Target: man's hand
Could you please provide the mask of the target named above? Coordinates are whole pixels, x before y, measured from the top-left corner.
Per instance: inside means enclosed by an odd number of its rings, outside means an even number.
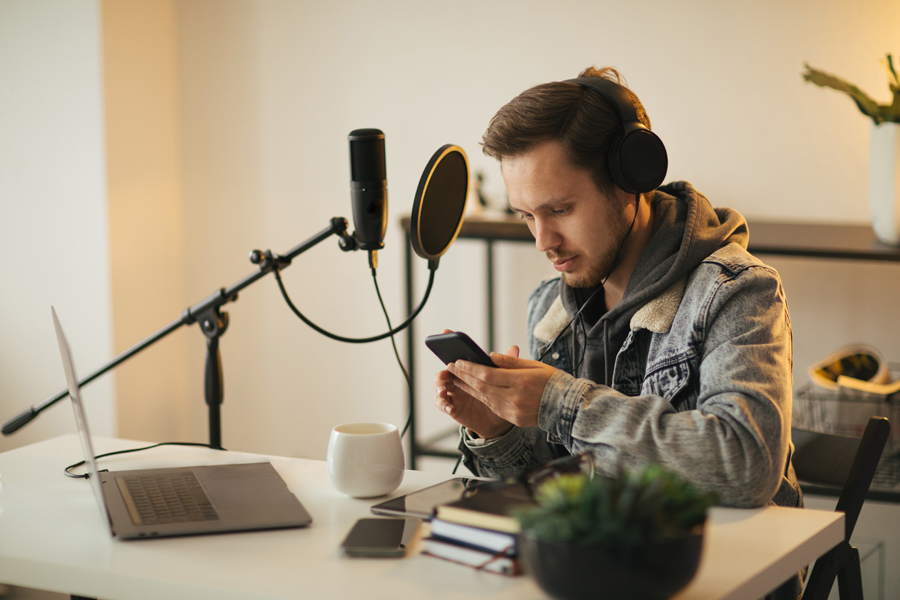
[[[522,427],[538,427],[538,413],[545,386],[557,369],[543,363],[519,358],[517,352],[503,355],[491,352],[491,357],[497,368],[491,368],[465,361],[458,361],[449,365],[447,370],[457,378],[457,386],[465,390],[468,395],[478,400],[489,409],[493,414],[514,425]]]
[[[435,379],[436,394],[435,403],[438,408],[446,412],[458,422],[485,439],[505,434],[513,426],[532,427],[538,425],[537,417],[544,388],[556,369],[543,363],[518,358],[518,346],[512,346],[505,354],[491,353],[491,357],[497,368],[492,368],[465,361],[458,361],[447,366],[447,370],[439,372]]]
[[[493,438],[504,434],[512,428],[512,424],[493,413],[485,404],[474,397],[467,385],[448,370],[442,370],[434,377],[435,393],[434,404],[442,411],[446,413],[459,423],[483,438]],[[519,350],[517,346],[511,346],[507,351],[508,355],[514,358],[518,356]],[[496,357],[503,356],[492,352],[492,358],[496,364]]]

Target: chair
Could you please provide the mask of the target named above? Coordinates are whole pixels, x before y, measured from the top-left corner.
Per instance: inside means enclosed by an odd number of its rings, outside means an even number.
[[[849,543],[851,536],[890,432],[890,424],[887,418],[871,416],[862,438],[842,436],[792,428],[792,440],[795,448],[792,460],[798,480],[816,485],[835,486],[842,489],[835,511],[845,512],[845,532],[844,541],[817,560],[802,593],[802,600],[826,600],[837,576],[840,600],[863,600],[859,551]]]

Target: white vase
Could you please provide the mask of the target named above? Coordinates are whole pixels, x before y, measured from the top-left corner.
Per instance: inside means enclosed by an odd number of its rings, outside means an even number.
[[[900,246],[900,123],[886,122],[879,125],[872,124],[870,148],[870,159],[869,192],[873,229],[878,240],[889,245]]]

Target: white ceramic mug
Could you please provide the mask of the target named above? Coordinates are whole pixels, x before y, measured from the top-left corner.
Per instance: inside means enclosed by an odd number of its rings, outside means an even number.
[[[405,463],[400,436],[396,426],[382,423],[351,423],[337,426],[332,430],[327,451],[328,473],[333,486],[339,491],[355,498],[364,498],[382,496],[394,491],[400,484],[403,478]]]

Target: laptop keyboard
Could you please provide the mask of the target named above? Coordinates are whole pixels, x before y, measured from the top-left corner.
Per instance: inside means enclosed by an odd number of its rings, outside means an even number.
[[[116,477],[116,481],[124,499],[133,523],[137,525],[153,525],[195,521],[218,520],[218,516],[208,497],[192,472],[187,471],[148,475]]]

